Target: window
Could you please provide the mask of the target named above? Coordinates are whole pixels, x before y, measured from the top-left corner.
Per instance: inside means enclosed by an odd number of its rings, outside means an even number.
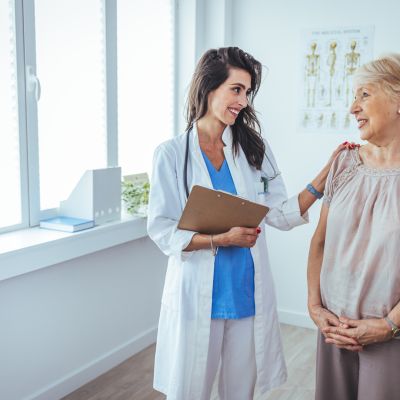
[[[124,174],[150,172],[153,152],[157,144],[173,135],[173,119],[174,0],[155,0],[148,2],[133,0],[0,0],[0,106],[3,114],[0,120],[0,178],[2,185],[2,194],[0,202],[0,232],[37,225],[40,219],[56,213],[60,200],[65,200],[85,170],[120,165]]]
[[[173,1],[169,0],[136,1],[128,0],[118,0],[117,14],[118,18],[118,99],[119,163],[122,168],[122,175],[151,171],[152,157],[155,147],[161,142],[173,136],[173,27]]]
[[[41,87],[41,95],[38,105],[39,178],[40,182],[40,205],[42,210],[57,207],[60,201],[66,199],[85,170],[90,169],[107,167],[106,117],[105,94],[105,24],[103,3],[98,0],[35,0],[36,53],[36,68]]]

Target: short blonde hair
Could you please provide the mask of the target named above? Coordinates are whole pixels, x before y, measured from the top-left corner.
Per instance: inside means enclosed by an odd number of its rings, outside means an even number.
[[[400,53],[391,53],[369,62],[363,65],[356,70],[353,80],[353,84],[356,86],[361,86],[364,84],[371,84],[376,85],[386,92],[390,97],[400,98]]]

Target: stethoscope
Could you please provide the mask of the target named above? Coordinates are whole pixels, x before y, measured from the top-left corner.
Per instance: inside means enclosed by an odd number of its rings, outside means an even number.
[[[187,169],[189,154],[189,137],[193,127],[190,127],[187,132],[186,135],[186,146],[185,153],[184,174],[184,183],[187,199],[189,196],[189,192],[187,180]],[[273,172],[273,176],[269,177],[265,177],[261,178],[261,180],[264,184],[264,191],[266,194],[268,186],[268,182],[272,181],[280,175],[280,172],[276,171],[275,167],[266,153],[264,153],[265,157],[272,168]]]

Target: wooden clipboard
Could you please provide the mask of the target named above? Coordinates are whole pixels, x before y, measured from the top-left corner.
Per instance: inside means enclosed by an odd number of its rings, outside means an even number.
[[[265,206],[222,191],[210,189],[197,185],[195,185],[192,189],[178,225],[178,229],[188,230],[206,234],[216,234],[226,232],[233,227],[246,227],[253,228],[258,227],[270,208]]]

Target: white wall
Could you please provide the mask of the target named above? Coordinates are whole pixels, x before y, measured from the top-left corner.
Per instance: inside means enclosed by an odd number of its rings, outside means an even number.
[[[58,399],[121,362],[155,341],[162,287],[166,268],[166,258],[148,238],[143,238],[50,267],[0,282],[0,398],[6,400],[38,399],[47,400]]]
[[[372,0],[335,1],[295,0],[270,1],[262,0],[233,0],[232,43],[251,53],[269,68],[269,75],[265,78],[256,103],[257,108],[260,112],[265,135],[270,142],[284,176],[289,194],[293,195],[299,192],[325,162],[336,145],[345,140],[358,140],[358,131],[348,137],[340,133],[328,135],[302,134],[296,131],[296,122],[300,88],[298,79],[300,32],[302,28],[314,28],[375,25],[374,56],[389,51],[400,51],[400,29],[398,7],[398,0],[383,0],[378,3]],[[280,314],[283,321],[306,325],[310,322],[307,317],[306,267],[309,242],[315,228],[319,213],[319,205],[315,205],[310,213],[311,223],[307,226],[300,227],[290,232],[281,232],[268,228],[268,235],[270,254],[277,291]]]

